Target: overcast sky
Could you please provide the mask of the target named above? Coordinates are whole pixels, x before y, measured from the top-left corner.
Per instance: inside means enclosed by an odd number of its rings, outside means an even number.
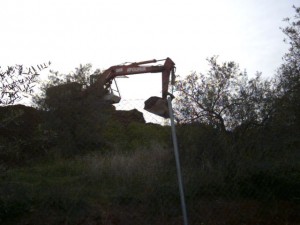
[[[282,18],[295,16],[292,5],[299,5],[299,0],[165,0],[144,1],[140,0],[28,0],[0,0],[0,23],[1,27],[0,44],[0,65],[7,65],[18,64],[33,65],[50,60],[52,64],[52,69],[67,73],[80,64],[92,63],[94,68],[104,69],[114,65],[122,63],[170,57],[176,63],[178,75],[184,76],[192,71],[203,72],[207,69],[206,58],[215,55],[219,55],[220,61],[236,61],[242,70],[247,69],[249,76],[254,75],[256,71],[261,71],[265,77],[273,75],[288,47],[283,41],[284,36],[280,28],[286,26]],[[151,95],[160,95],[160,75],[154,74],[136,76],[130,80],[120,81],[121,94],[128,98],[143,98],[144,94],[152,91]]]

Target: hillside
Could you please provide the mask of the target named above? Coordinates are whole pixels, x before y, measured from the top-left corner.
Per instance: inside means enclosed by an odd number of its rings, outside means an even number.
[[[0,114],[3,122],[0,131],[1,142],[0,209],[0,223],[9,225],[82,224],[182,224],[181,214],[175,164],[172,147],[170,127],[145,123],[141,113],[136,111],[128,112],[118,112],[111,106],[88,104],[82,107],[82,103],[55,111],[42,111],[19,105],[0,108]],[[284,224],[295,225],[300,223],[299,209],[300,189],[299,134],[297,128],[292,132],[287,132],[287,128],[270,126],[262,128],[256,128],[242,135],[237,131],[224,133],[210,126],[197,123],[178,125],[177,129],[190,224]]]

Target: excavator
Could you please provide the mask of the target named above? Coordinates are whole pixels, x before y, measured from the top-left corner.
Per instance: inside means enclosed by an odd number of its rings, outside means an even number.
[[[170,96],[173,100],[174,96],[168,92],[169,83],[171,77],[171,84],[174,85],[175,81],[175,63],[169,58],[165,58],[167,59],[155,60],[156,59],[151,60],[131,63],[127,65],[119,65],[113,66],[104,71],[103,73],[90,76],[90,85],[89,90],[102,96],[103,99],[112,103],[118,103],[121,98],[117,87],[117,91],[119,95],[115,95],[114,91],[112,89],[112,82],[118,77],[127,77],[128,75],[150,73],[162,73],[162,97],[153,96],[146,100],[145,103],[144,109],[149,112],[165,118],[169,118],[169,114],[167,101],[167,97]],[[151,64],[156,63],[161,61],[165,61],[163,65],[144,65],[147,64]]]
[[[70,82],[60,85],[48,88],[46,92],[46,99],[45,101],[47,105],[53,108],[59,107],[72,98],[74,100],[84,99],[91,95],[93,98],[100,99],[113,104],[120,102],[121,98],[115,78],[126,77],[129,75],[149,73],[162,73],[162,97],[153,96],[145,101],[144,109],[149,112],[165,118],[169,118],[169,113],[167,99],[170,95],[172,100],[174,97],[168,90],[170,79],[173,86],[175,82],[175,63],[169,58],[157,60],[156,59],[145,61],[132,63],[125,65],[117,65],[109,68],[101,73],[94,74],[90,76],[90,85],[83,89],[83,85],[76,82]],[[117,90],[112,90],[112,84],[114,80]],[[165,61],[163,65],[152,65],[161,61]]]

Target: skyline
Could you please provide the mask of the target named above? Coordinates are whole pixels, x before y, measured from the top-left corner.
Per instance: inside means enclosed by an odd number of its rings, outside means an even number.
[[[49,1],[28,0],[28,1],[11,0],[0,2],[0,23],[3,33],[0,37],[1,56],[0,61],[2,66],[8,65],[21,64],[28,66],[50,61],[52,62],[50,69],[65,73],[69,73],[81,64],[91,63],[94,69],[98,68],[103,69],[126,62],[133,62],[170,57],[176,64],[177,74],[183,77],[194,71],[204,73],[208,69],[206,59],[217,54],[220,62],[227,61],[234,61],[240,65],[241,72],[246,69],[250,77],[255,75],[256,71],[262,72],[263,77],[269,77],[274,75],[288,49],[288,45],[282,41],[285,37],[280,28],[288,25],[282,18],[295,16],[292,5],[296,5],[296,1],[249,0],[245,1],[229,0],[225,1],[215,0],[209,2],[188,0],[162,1],[154,0],[150,3],[135,0],[123,1],[118,0],[106,1],[87,0],[61,1],[57,0]],[[128,79],[118,79],[118,83],[122,96],[127,99],[134,98],[141,99],[160,94],[160,75],[146,75],[132,76]]]

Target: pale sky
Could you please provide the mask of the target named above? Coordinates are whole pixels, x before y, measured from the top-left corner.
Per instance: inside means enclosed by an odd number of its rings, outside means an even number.
[[[178,74],[183,77],[192,71],[203,72],[207,70],[206,58],[218,54],[221,61],[236,61],[240,66],[241,70],[247,69],[249,75],[253,76],[256,71],[261,71],[265,77],[272,76],[282,61],[282,57],[288,47],[283,41],[284,35],[279,28],[288,25],[281,20],[286,17],[291,17],[295,15],[292,5],[299,5],[299,0],[161,0],[144,1],[140,0],[34,0],[0,0],[0,25],[1,29],[0,42],[0,66],[19,64],[33,65],[51,60],[52,64],[51,69],[66,73],[71,71],[80,64],[92,63],[94,69],[98,68],[103,69],[126,62],[133,62],[170,57],[176,64]],[[134,99],[148,98],[152,95],[160,96],[161,92],[160,74],[145,74],[132,77],[126,80],[122,79],[119,84],[123,98]]]

